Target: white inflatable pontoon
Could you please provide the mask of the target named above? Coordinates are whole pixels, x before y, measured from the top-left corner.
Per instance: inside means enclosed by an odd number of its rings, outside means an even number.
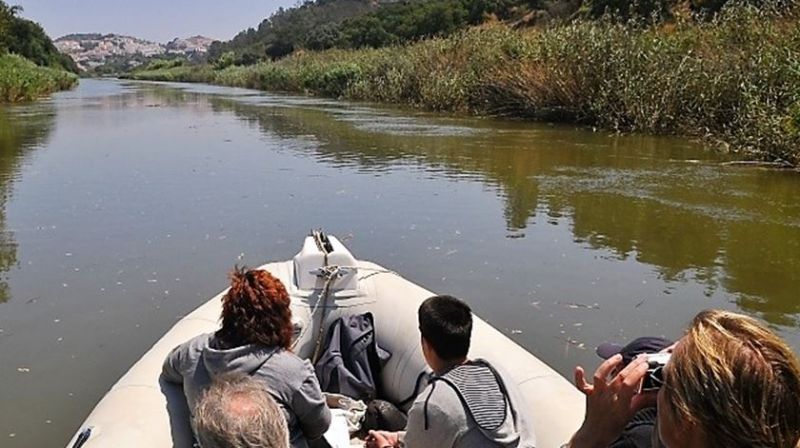
[[[383,388],[389,400],[397,402],[412,394],[419,374],[426,368],[421,351],[418,333],[417,310],[421,302],[434,294],[376,264],[358,260],[334,237],[315,232],[305,240],[302,251],[289,261],[270,263],[262,266],[284,283],[291,297],[296,334],[295,353],[304,358],[312,358],[320,335],[324,336],[329,324],[342,315],[370,312],[374,315],[378,343],[393,355],[380,374]],[[169,448],[189,448],[193,445],[187,406],[180,386],[164,382],[159,379],[163,361],[171,349],[197,335],[217,330],[224,291],[182,319],[155,344],[104,396],[69,443],[68,448]],[[566,442],[582,422],[585,404],[583,397],[570,383],[551,368],[482,320],[476,317],[474,321],[470,357],[482,357],[498,365],[519,385],[532,417],[539,448],[555,448]]]

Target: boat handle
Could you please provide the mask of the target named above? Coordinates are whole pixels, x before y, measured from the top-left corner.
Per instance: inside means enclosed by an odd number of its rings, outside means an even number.
[[[88,427],[81,431],[77,437],[74,444],[73,443],[72,448],[81,448],[89,439],[91,435],[92,431],[92,427]]]

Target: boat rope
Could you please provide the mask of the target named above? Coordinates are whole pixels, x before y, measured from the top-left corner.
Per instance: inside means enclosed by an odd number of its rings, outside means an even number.
[[[317,308],[321,300],[323,303],[322,313],[319,322],[319,326],[315,344],[315,348],[312,358],[312,364],[316,364],[320,355],[322,344],[322,340],[324,332],[324,323],[330,291],[331,283],[340,276],[340,270],[339,266],[327,266],[327,256],[325,258],[326,265],[318,271],[317,275],[326,279],[322,291],[321,295],[314,307]],[[311,315],[309,320],[313,325],[313,315]]]
[[[395,271],[384,269],[368,268],[360,267],[359,266],[358,271],[373,271],[368,274],[362,277],[358,278],[359,281],[366,279],[379,274],[384,273],[398,275]]]
[[[393,271],[385,269],[368,268],[360,267],[342,267],[335,265],[329,265],[328,256],[333,249],[332,245],[322,230],[312,230],[311,235],[318,249],[323,255],[323,267],[311,272],[317,276],[325,280],[323,287],[319,296],[311,311],[306,325],[301,331],[297,338],[292,344],[292,350],[302,340],[307,330],[312,327],[315,320],[316,315],[321,303],[323,308],[319,321],[319,325],[315,342],[315,348],[311,358],[312,364],[317,362],[321,352],[323,342],[324,330],[324,324],[330,296],[331,287],[334,281],[352,270],[359,271],[368,271],[368,274],[357,279],[360,281],[381,273],[397,274]]]
[[[291,345],[292,350],[296,349],[297,344],[301,341],[311,326],[312,326],[321,303],[327,306],[327,302],[331,283],[347,271],[344,270],[352,268],[341,268],[337,266],[327,266],[326,269],[321,269],[315,274],[326,279],[320,297],[315,303],[311,309],[306,325],[304,325],[300,332]],[[357,279],[360,281],[378,274],[384,273],[398,275],[395,271],[384,269],[358,267],[357,271],[371,271],[366,275]],[[322,341],[319,335],[316,341],[316,346],[320,346]],[[324,316],[320,321],[320,333],[322,330],[322,324],[324,321]]]

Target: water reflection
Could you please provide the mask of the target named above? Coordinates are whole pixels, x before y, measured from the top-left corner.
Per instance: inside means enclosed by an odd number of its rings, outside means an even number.
[[[38,104],[12,107],[0,107],[0,303],[10,300],[10,295],[7,272],[17,264],[17,245],[12,231],[7,229],[6,222],[6,206],[11,198],[13,186],[24,157],[31,149],[45,144],[54,127],[56,111],[49,102],[43,102]]]
[[[435,175],[458,179],[477,179],[497,191],[504,201],[504,214],[509,237],[522,237],[527,226],[548,224],[532,220],[542,210],[554,225],[562,215],[570,216],[575,241],[594,249],[610,250],[621,259],[633,258],[656,268],[665,282],[699,282],[709,296],[721,288],[735,294],[737,306],[779,325],[796,325],[800,304],[795,294],[800,290],[800,205],[796,199],[800,178],[794,174],[741,170],[720,165],[723,158],[684,141],[638,136],[621,137],[576,130],[566,134],[563,129],[532,128],[521,123],[433,117],[422,114],[399,116],[363,108],[345,108],[340,104],[305,99],[301,107],[281,101],[262,104],[219,96],[206,97],[215,111],[230,112],[269,135],[283,137],[288,144],[283,148],[334,166],[354,167],[360,171],[380,174],[400,165],[415,167]],[[199,95],[167,88],[153,91],[159,98],[180,102],[201,100]]]

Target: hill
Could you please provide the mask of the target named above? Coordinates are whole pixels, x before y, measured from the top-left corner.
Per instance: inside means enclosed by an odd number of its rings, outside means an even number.
[[[60,37],[54,42],[57,48],[71,57],[80,69],[86,71],[93,70],[101,72],[112,68],[124,71],[137,66],[154,57],[181,57],[196,61],[203,60],[208,49],[213,40],[202,36],[195,36],[184,39],[177,38],[165,44],[157,43],[134,37],[114,34],[84,33],[78,33]]]
[[[619,2],[619,0],[355,0],[307,0],[294,8],[280,9],[257,26],[241,32],[229,42],[215,42],[209,50],[209,60],[239,65],[249,65],[265,59],[278,59],[298,50],[323,50],[333,48],[348,48],[379,47],[402,44],[436,36],[442,37],[463,29],[489,21],[500,21],[517,26],[533,24],[551,17],[564,18],[574,14],[585,4]],[[636,0],[648,4],[666,0]]]
[[[729,0],[384,0],[306,0],[297,6],[289,9],[281,9],[262,21],[257,27],[244,30],[228,42],[215,42],[209,49],[208,57],[218,68],[232,65],[250,65],[267,59],[276,60],[299,50],[309,50],[375,48],[412,43],[422,39],[447,36],[470,27],[490,22],[501,22],[515,29],[585,19],[592,20],[605,17],[609,20],[623,22],[633,19],[640,22],[689,21],[713,19]],[[793,4],[795,0],[733,0],[737,3],[759,6],[767,3],[786,6]]]
[[[256,28],[250,28],[241,32],[228,42],[215,42],[209,50],[209,58],[215,60],[227,52],[235,56],[234,64],[250,64],[266,58],[279,58],[301,48],[318,49],[330,48],[338,33],[338,27],[347,20],[366,15],[388,5],[412,2],[416,3],[424,0],[307,0],[298,6],[288,9],[280,8],[271,16],[262,20]]]

